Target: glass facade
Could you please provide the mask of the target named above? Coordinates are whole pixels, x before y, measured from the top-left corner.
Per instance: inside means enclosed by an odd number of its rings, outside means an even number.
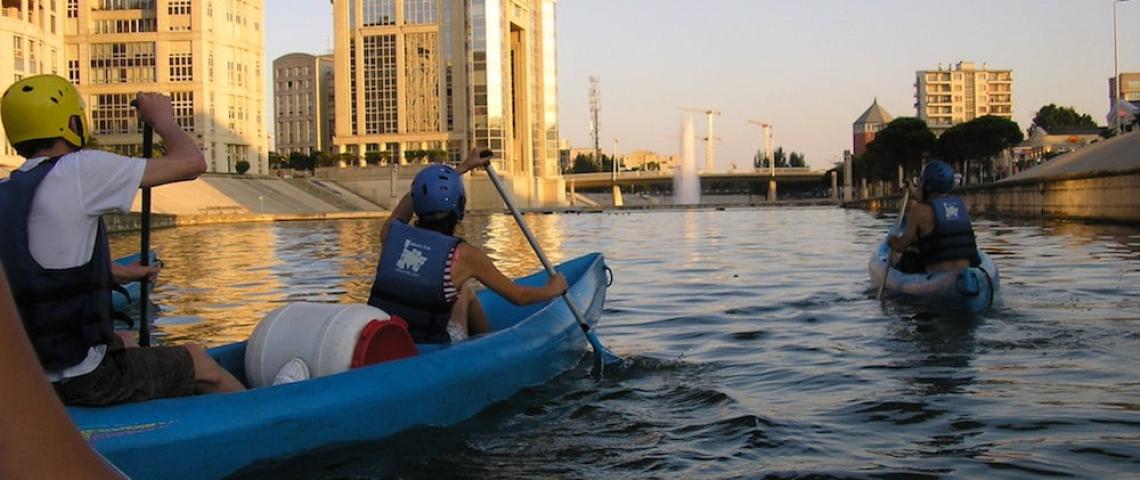
[[[437,49],[439,36],[434,31],[423,33],[410,33],[405,36],[405,54],[404,59],[406,84],[403,90],[406,100],[406,132],[440,132],[440,115],[438,87],[439,83]]]
[[[395,0],[363,0],[363,4],[362,8],[363,14],[363,26],[367,27],[372,26],[384,26],[395,25],[396,21],[396,7]],[[355,22],[351,23],[355,27]],[[352,0],[348,0],[352,3]]]
[[[363,91],[365,126],[364,135],[398,133],[396,39],[395,35],[375,35],[363,37]]]
[[[150,83],[156,81],[155,42],[125,42],[123,43],[97,43],[91,45],[90,50],[91,83],[96,84],[119,83]]]

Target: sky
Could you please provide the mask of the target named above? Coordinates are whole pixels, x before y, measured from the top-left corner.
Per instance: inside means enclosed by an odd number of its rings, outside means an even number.
[[[575,147],[590,147],[589,76],[598,75],[601,93],[600,134],[603,151],[626,153],[637,149],[676,155],[683,112],[678,107],[720,110],[715,122],[716,169],[749,168],[755,152],[762,147],[761,128],[746,122],[750,118],[772,123],[775,146],[805,154],[809,167],[828,168],[852,147],[852,122],[876,99],[893,117],[914,116],[915,72],[966,61],[1014,71],[1014,119],[1024,131],[1041,105],[1071,106],[1104,125],[1108,107],[1108,79],[1113,73],[1113,0],[684,0],[560,0],[557,4],[559,123],[561,135]],[[331,7],[326,0],[266,0],[266,56],[271,60],[290,52],[322,53],[331,50]],[[1140,1],[1118,3],[1120,72],[1140,72]],[[706,136],[705,115],[694,114],[697,137]],[[697,146],[698,164],[703,164],[704,143]]]

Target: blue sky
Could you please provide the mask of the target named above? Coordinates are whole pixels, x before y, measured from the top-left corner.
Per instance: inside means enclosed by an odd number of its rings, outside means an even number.
[[[851,147],[851,123],[876,98],[894,116],[914,116],[914,71],[965,60],[1014,71],[1014,118],[1024,130],[1038,107],[1050,103],[1073,107],[1103,124],[1108,105],[1107,80],[1113,73],[1112,0],[699,0],[562,0],[558,3],[560,133],[575,146],[589,145],[588,76],[600,76],[602,110],[600,121],[603,150],[612,151],[616,137],[622,152],[643,148],[666,154],[677,153],[681,113],[677,106],[710,107],[723,112],[717,119],[717,168],[728,168],[730,161],[745,169],[760,146],[760,129],[745,122],[750,117],[773,123],[775,144],[806,154],[809,165],[823,168]],[[270,60],[294,51],[320,53],[331,49],[331,7],[326,0],[267,0],[266,54]],[[1140,70],[1140,0],[1118,4],[1121,72]],[[698,136],[704,136],[704,115],[695,118]],[[703,144],[697,148],[703,162]]]

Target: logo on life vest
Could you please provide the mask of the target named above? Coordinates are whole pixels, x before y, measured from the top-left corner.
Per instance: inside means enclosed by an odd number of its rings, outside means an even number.
[[[957,220],[959,217],[959,209],[956,205],[950,204],[944,204],[945,209],[945,213],[947,220]]]
[[[414,243],[410,240],[405,239],[404,247],[402,252],[396,263],[396,269],[405,271],[409,270],[417,274],[427,260],[420,248],[424,247]]]

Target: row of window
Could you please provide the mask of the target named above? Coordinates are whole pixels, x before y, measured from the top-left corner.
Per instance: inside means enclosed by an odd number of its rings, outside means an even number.
[[[386,26],[395,25],[396,17],[396,9],[395,0],[363,0],[363,15],[362,22],[364,26]],[[434,24],[438,22],[438,14],[436,6],[436,0],[404,0],[404,23],[409,24]],[[350,16],[355,17],[355,5],[350,2]],[[355,18],[350,18],[351,22],[355,23]]]
[[[13,62],[14,70],[31,74],[50,73],[57,73],[58,65],[58,52],[55,48],[45,51],[46,44],[34,38],[25,38],[19,35],[13,35]],[[50,62],[50,67],[45,68],[43,61],[46,55]]]

